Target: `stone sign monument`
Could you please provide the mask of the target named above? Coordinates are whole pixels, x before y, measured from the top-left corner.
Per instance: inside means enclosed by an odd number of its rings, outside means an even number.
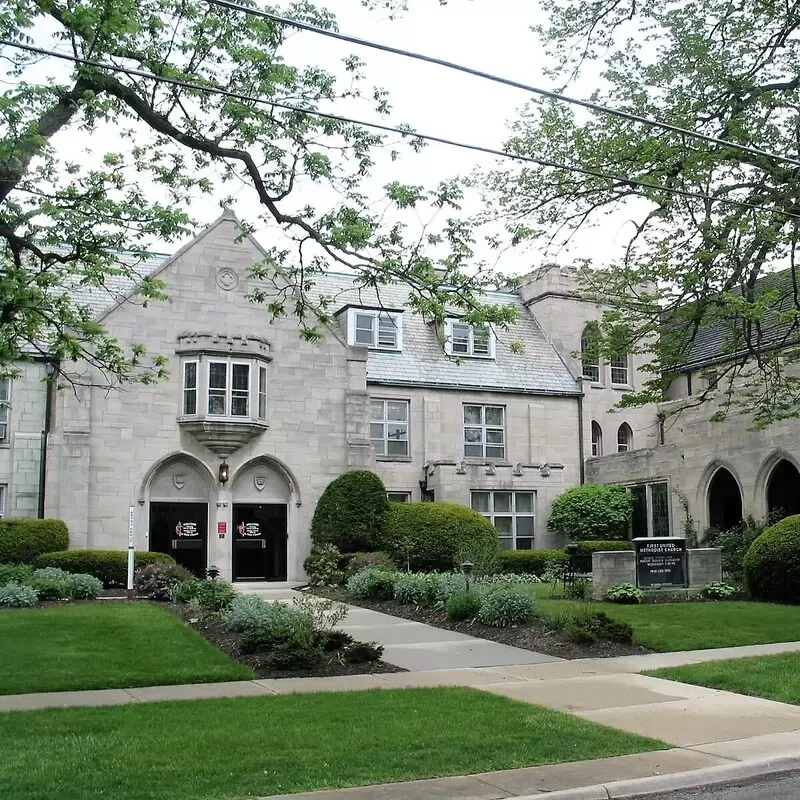
[[[686,554],[686,540],[681,537],[649,537],[633,539],[635,558],[636,584],[641,589],[670,587],[682,588],[687,586]]]

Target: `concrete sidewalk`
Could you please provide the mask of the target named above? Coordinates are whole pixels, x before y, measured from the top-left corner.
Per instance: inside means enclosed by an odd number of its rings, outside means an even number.
[[[528,650],[514,647],[389,615],[349,604],[349,614],[339,628],[361,641],[376,642],[384,646],[383,661],[408,670],[427,670],[484,667],[555,662],[563,659]],[[268,589],[237,586],[238,591],[256,595],[268,601],[290,601],[302,594],[287,588]]]
[[[661,740],[672,746],[669,750],[612,758],[471,775],[295,795],[294,799],[323,800],[491,800],[586,787],[570,797],[579,800],[597,800],[634,795],[642,780],[660,791],[670,790],[666,775],[683,786],[764,773],[767,769],[800,767],[800,707],[641,675],[641,671],[659,667],[800,650],[800,642],[712,650],[476,668],[465,668],[323,678],[298,678],[76,692],[0,696],[0,712],[54,707],[115,705],[145,702],[372,689],[402,689],[409,687],[464,686],[563,711],[595,722]]]

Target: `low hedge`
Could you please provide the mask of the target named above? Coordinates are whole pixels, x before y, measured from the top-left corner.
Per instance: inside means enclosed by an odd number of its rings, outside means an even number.
[[[549,561],[554,557],[564,556],[564,551],[559,549],[541,549],[539,550],[504,550],[499,553],[498,567],[501,573],[526,573],[541,576],[547,568]]]
[[[453,503],[434,502],[430,503],[390,503],[387,528],[379,549],[388,553],[395,564],[403,568],[407,566],[413,571],[448,571],[458,567],[457,558],[459,552],[474,545],[498,547],[497,531],[490,521],[476,511],[466,506]]]
[[[127,582],[127,574],[128,552],[121,550],[74,550],[46,553],[35,558],[34,564],[37,568],[48,567],[58,567],[68,572],[90,574],[101,580],[106,588],[114,586],[125,586]],[[135,553],[135,568],[138,569],[156,563],[175,564],[174,559],[168,555],[149,551],[140,551]]]
[[[39,554],[63,550],[69,546],[69,535],[67,526],[63,521],[54,519],[16,518],[0,518],[0,563],[31,563]]]

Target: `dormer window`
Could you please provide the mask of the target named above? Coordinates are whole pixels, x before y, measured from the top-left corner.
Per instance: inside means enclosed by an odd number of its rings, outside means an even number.
[[[352,345],[361,345],[372,349],[389,350],[402,350],[402,314],[379,310],[357,309],[348,309],[348,342]]]
[[[454,356],[459,356],[483,358],[495,358],[495,336],[488,325],[473,325],[456,320],[447,320],[445,335],[446,336],[445,347],[447,353]]]

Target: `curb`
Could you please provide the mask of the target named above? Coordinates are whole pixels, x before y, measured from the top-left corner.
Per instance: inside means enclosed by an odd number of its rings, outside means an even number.
[[[518,797],[512,800],[564,800],[625,800],[629,798],[641,798],[678,790],[709,786],[756,778],[768,775],[800,770],[800,756],[781,757],[757,759],[673,774],[613,782]]]

